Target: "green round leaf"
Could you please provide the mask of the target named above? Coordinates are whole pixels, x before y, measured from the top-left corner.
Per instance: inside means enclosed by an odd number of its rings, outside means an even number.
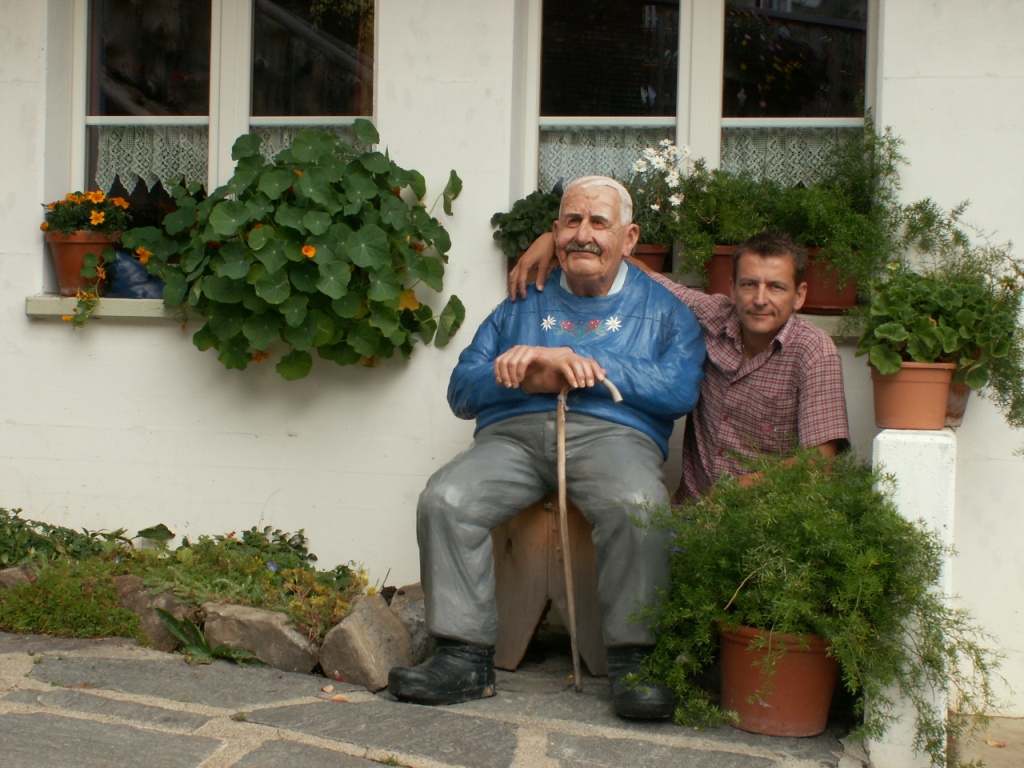
[[[369,269],[376,269],[386,264],[390,257],[389,243],[385,232],[376,225],[367,225],[349,235],[345,241],[345,251],[351,261],[358,266]]]
[[[334,299],[339,299],[347,292],[351,276],[351,269],[348,264],[340,261],[330,261],[319,264],[319,277],[316,283],[316,288],[322,293]]]
[[[281,359],[275,366],[278,373],[286,380],[297,380],[306,377],[312,368],[312,357],[308,352],[297,350],[293,350],[281,358]]]
[[[258,188],[263,193],[271,200],[277,200],[285,191],[289,189],[298,177],[293,171],[277,168],[275,168],[262,174],[259,179]]]
[[[210,215],[210,224],[215,232],[221,236],[228,236],[236,234],[241,227],[250,220],[250,215],[244,204],[235,200],[227,200],[219,203],[214,207]]]
[[[272,273],[268,273],[255,283],[256,294],[272,305],[277,305],[284,301],[291,294],[291,285],[286,270],[279,270]]]

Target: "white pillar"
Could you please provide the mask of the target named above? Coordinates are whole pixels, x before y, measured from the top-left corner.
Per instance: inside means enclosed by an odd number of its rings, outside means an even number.
[[[919,430],[884,430],[875,439],[873,445],[873,464],[896,477],[895,501],[901,514],[911,520],[923,519],[927,525],[938,533],[944,544],[953,545],[953,534],[956,457],[956,435],[950,428],[936,431]],[[890,692],[896,703],[894,712],[901,720],[889,727],[883,739],[867,744],[872,768],[928,768],[928,755],[913,751],[914,723],[914,710],[911,704],[900,697],[897,692]],[[952,568],[948,558],[943,566],[940,587],[946,595],[952,594]],[[946,701],[935,698],[940,711],[946,708]]]

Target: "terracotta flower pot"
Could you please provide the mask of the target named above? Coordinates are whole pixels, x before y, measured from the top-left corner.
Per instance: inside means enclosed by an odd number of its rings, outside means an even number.
[[[86,254],[91,253],[99,257],[106,248],[114,246],[115,242],[110,236],[87,230],[80,230],[67,236],[56,232],[46,232],[45,237],[55,269],[60,290],[61,296],[74,296],[82,289],[95,290],[102,295],[106,289],[106,281],[85,278],[81,274]]]
[[[730,285],[733,272],[732,255],[736,246],[728,245],[716,245],[712,256],[707,265],[708,282],[704,292],[711,294],[731,295]]]
[[[857,284],[851,280],[841,289],[836,287],[838,280],[829,266],[816,258],[821,250],[817,248],[808,248],[809,261],[803,277],[808,286],[804,303],[800,311],[807,314],[828,315],[840,315],[856,306]]]
[[[955,428],[961,426],[969,400],[971,389],[967,384],[959,382],[951,382],[949,386],[949,396],[948,396],[945,426]]]
[[[773,633],[749,627],[741,627],[734,631],[721,630],[721,692],[723,709],[738,713],[738,729],[754,733],[777,736],[805,737],[818,735],[826,729],[831,701],[839,671],[838,662],[827,655],[828,642],[815,635],[801,636]],[[783,650],[775,662],[774,675],[766,677],[763,665],[766,655]],[[770,647],[751,648],[752,641],[765,636],[769,638]]]
[[[661,272],[665,271],[665,265],[670,253],[670,248],[664,245],[648,244],[637,244],[634,250],[634,256],[655,272]]]
[[[945,425],[950,383],[956,367],[955,363],[920,363],[904,361],[900,370],[894,374],[882,375],[872,366],[871,371],[873,386],[875,420],[877,426],[887,429],[904,429],[933,430],[942,429]]]

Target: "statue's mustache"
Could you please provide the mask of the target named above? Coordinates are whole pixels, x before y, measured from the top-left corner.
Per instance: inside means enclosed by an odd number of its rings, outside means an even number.
[[[566,245],[565,250],[566,253],[577,252],[583,252],[601,256],[602,251],[596,243],[580,244],[574,241]]]

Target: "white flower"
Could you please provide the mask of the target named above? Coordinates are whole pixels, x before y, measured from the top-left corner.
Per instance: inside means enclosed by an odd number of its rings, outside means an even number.
[[[684,195],[680,194],[674,194],[669,197],[669,201],[673,208],[678,207],[682,203],[684,199]]]
[[[620,319],[617,317],[608,317],[605,322],[608,331],[615,332],[621,329],[622,325]]]
[[[656,212],[660,211],[660,205],[656,203],[652,203],[650,206],[651,210]]]
[[[648,147],[643,150],[643,157],[649,161],[653,161],[658,155],[657,150],[651,147]]]
[[[670,148],[674,146],[673,140],[667,138],[660,140],[659,145],[666,148]]]
[[[644,173],[648,170],[648,166],[646,161],[642,159],[637,159],[633,164],[633,170],[639,173]]]
[[[667,185],[671,188],[674,189],[680,186],[681,182],[681,177],[678,171],[674,169],[667,175],[665,180]]]
[[[549,315],[542,321],[541,325],[542,329],[546,331],[549,330],[556,325],[557,321],[554,317]]]
[[[651,161],[651,165],[658,171],[665,171],[668,167],[668,163],[664,157],[658,156]]]

